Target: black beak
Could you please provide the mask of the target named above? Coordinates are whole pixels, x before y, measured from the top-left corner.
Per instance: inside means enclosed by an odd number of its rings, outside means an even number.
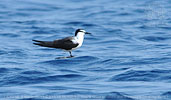
[[[92,33],[86,32],[84,33],[86,34],[90,34]]]

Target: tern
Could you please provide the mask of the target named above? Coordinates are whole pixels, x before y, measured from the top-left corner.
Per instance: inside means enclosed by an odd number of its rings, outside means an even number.
[[[76,49],[82,46],[84,38],[84,35],[87,34],[92,34],[88,32],[87,32],[83,29],[77,29],[75,32],[75,36],[72,36],[61,39],[59,39],[51,41],[47,41],[33,40],[31,40],[35,42],[32,44],[38,45],[43,47],[47,47],[52,48],[61,49],[69,52],[70,56],[66,58],[74,57],[71,52],[71,51]]]

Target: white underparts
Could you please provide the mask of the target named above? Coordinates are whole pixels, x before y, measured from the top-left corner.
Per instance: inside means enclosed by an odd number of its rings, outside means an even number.
[[[71,40],[75,43],[76,43],[80,44],[75,48],[74,48],[71,50],[81,47],[83,42],[85,33],[84,32],[80,32],[77,34],[78,35],[74,37],[74,40]]]

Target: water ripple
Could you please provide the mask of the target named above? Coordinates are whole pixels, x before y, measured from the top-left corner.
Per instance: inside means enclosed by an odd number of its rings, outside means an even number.
[[[14,38],[19,37],[21,36],[13,33],[1,33],[0,36],[5,37],[11,37]]]
[[[23,72],[25,73],[21,73],[24,75],[18,75],[9,77],[9,76],[5,78],[7,78],[9,79],[4,82],[0,84],[3,86],[6,86],[19,85],[35,84],[46,82],[60,82],[75,81],[80,81],[80,79],[86,77],[86,76],[78,74],[73,74],[57,75],[46,75],[46,73],[42,72],[44,73],[40,72],[30,72],[33,74],[28,74],[28,72]],[[44,76],[42,76],[40,75],[44,74]]]
[[[166,40],[171,39],[170,37],[163,37],[159,36],[161,37],[155,36],[146,36],[141,38],[148,41],[156,42],[165,41]]]
[[[40,64],[45,64],[58,65],[67,65],[68,67],[68,63],[70,65],[74,65],[84,63],[90,62],[99,59],[97,57],[89,56],[82,56],[78,57],[74,57],[70,59],[61,59],[46,61],[37,63]]]
[[[106,96],[104,100],[135,100],[135,99],[125,96],[124,95],[124,94],[117,92],[112,92]]]
[[[115,76],[110,79],[112,81],[160,81],[158,80],[163,81],[170,81],[170,70],[156,70],[146,71],[142,71],[130,70]]]

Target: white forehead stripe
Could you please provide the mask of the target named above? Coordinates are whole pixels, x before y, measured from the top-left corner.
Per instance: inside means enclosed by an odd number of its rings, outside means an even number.
[[[86,32],[85,30],[81,30],[79,31]]]

